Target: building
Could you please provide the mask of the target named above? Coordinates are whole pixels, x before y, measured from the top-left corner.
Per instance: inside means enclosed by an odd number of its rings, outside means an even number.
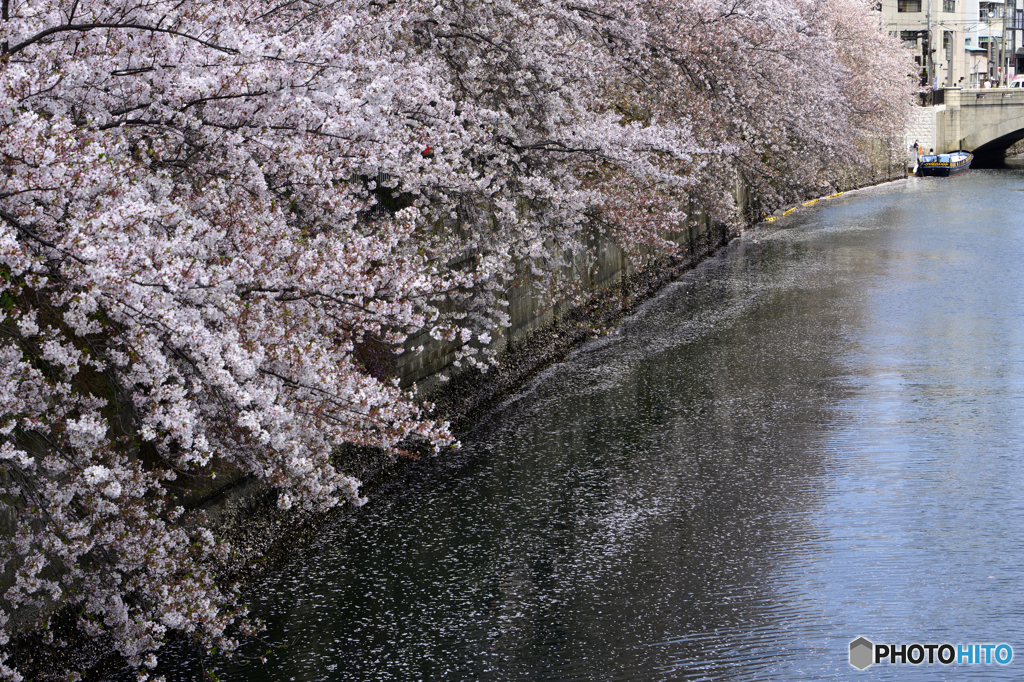
[[[914,52],[920,70],[922,87],[930,84],[934,89],[945,87],[979,87],[987,81],[1002,82],[1017,73],[1024,73],[1024,49],[1018,49],[1023,20],[1018,4],[1024,5],[1024,0],[882,0],[881,7],[888,30]]]
[[[1021,9],[1017,8],[1017,0],[994,1],[990,0],[969,0],[968,11],[969,26],[974,42],[976,54],[984,50],[988,64],[987,73],[990,79],[1002,82],[1024,70],[1018,62],[1016,52],[1020,43]]]

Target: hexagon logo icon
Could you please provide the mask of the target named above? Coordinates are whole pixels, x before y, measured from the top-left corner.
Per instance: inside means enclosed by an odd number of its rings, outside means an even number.
[[[849,647],[849,663],[859,670],[863,670],[873,664],[874,644],[862,636],[850,642]]]

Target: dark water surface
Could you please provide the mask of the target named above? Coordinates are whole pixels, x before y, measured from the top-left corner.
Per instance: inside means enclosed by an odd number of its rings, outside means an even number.
[[[254,611],[268,621],[267,641],[286,644],[266,661],[216,668],[223,680],[603,680],[1024,679],[1024,446],[1020,437],[1024,406],[1024,172],[975,170],[959,178],[911,180],[845,195],[752,232],[663,292],[612,335],[590,343],[542,376],[478,427],[455,458],[417,463],[402,482],[340,521],[251,597]],[[1009,643],[1017,655],[1009,666],[877,665],[860,674],[847,663],[848,642],[861,634],[874,642]]]

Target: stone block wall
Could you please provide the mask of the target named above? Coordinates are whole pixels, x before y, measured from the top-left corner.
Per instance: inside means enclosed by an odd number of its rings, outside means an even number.
[[[634,272],[634,268],[624,252],[609,238],[595,234],[589,241],[587,248],[576,255],[572,264],[562,275],[587,292],[594,293],[617,285]],[[423,344],[424,350],[418,354],[407,352],[399,356],[395,364],[401,387],[410,388],[415,384],[421,394],[428,393],[437,384],[439,375],[458,371],[454,364],[460,344],[451,342],[437,342],[424,332],[409,339],[406,345],[409,349]],[[566,311],[566,304],[548,305],[531,290],[529,282],[510,287],[504,296],[511,324],[502,337],[495,337],[490,346],[491,351],[499,352],[508,344],[539,328],[552,324]],[[697,253],[711,238],[711,221],[700,217],[693,226],[666,236],[681,247],[686,253]]]
[[[906,145],[909,159],[909,150],[914,141],[918,139],[926,154],[929,149],[937,149],[936,114],[945,111],[945,104],[934,107],[914,107],[912,115],[906,135]]]

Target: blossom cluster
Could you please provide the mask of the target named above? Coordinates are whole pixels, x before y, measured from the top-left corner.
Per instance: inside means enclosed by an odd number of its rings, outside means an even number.
[[[71,607],[85,633],[107,639],[134,666],[145,671],[170,632],[185,633],[202,646],[229,651],[248,626],[234,590],[214,578],[229,549],[180,508],[180,492],[221,470],[256,477],[279,489],[279,505],[312,508],[363,502],[357,480],[334,468],[331,452],[343,442],[396,451],[411,439],[440,448],[454,442],[447,425],[429,418],[415,395],[359,359],[367,346],[401,352],[409,336],[423,331],[458,345],[470,364],[508,322],[501,293],[525,277],[549,303],[571,291],[565,276],[596,230],[613,239],[638,261],[676,247],[664,237],[699,212],[721,222],[737,221],[733,189],[742,182],[771,204],[820,188],[865,159],[865,140],[896,140],[909,110],[912,67],[867,0],[341,0],[331,3],[220,0],[5,0],[0,25],[0,307],[0,647],[8,642],[12,620],[56,602]],[[21,678],[0,653],[0,678]]]

